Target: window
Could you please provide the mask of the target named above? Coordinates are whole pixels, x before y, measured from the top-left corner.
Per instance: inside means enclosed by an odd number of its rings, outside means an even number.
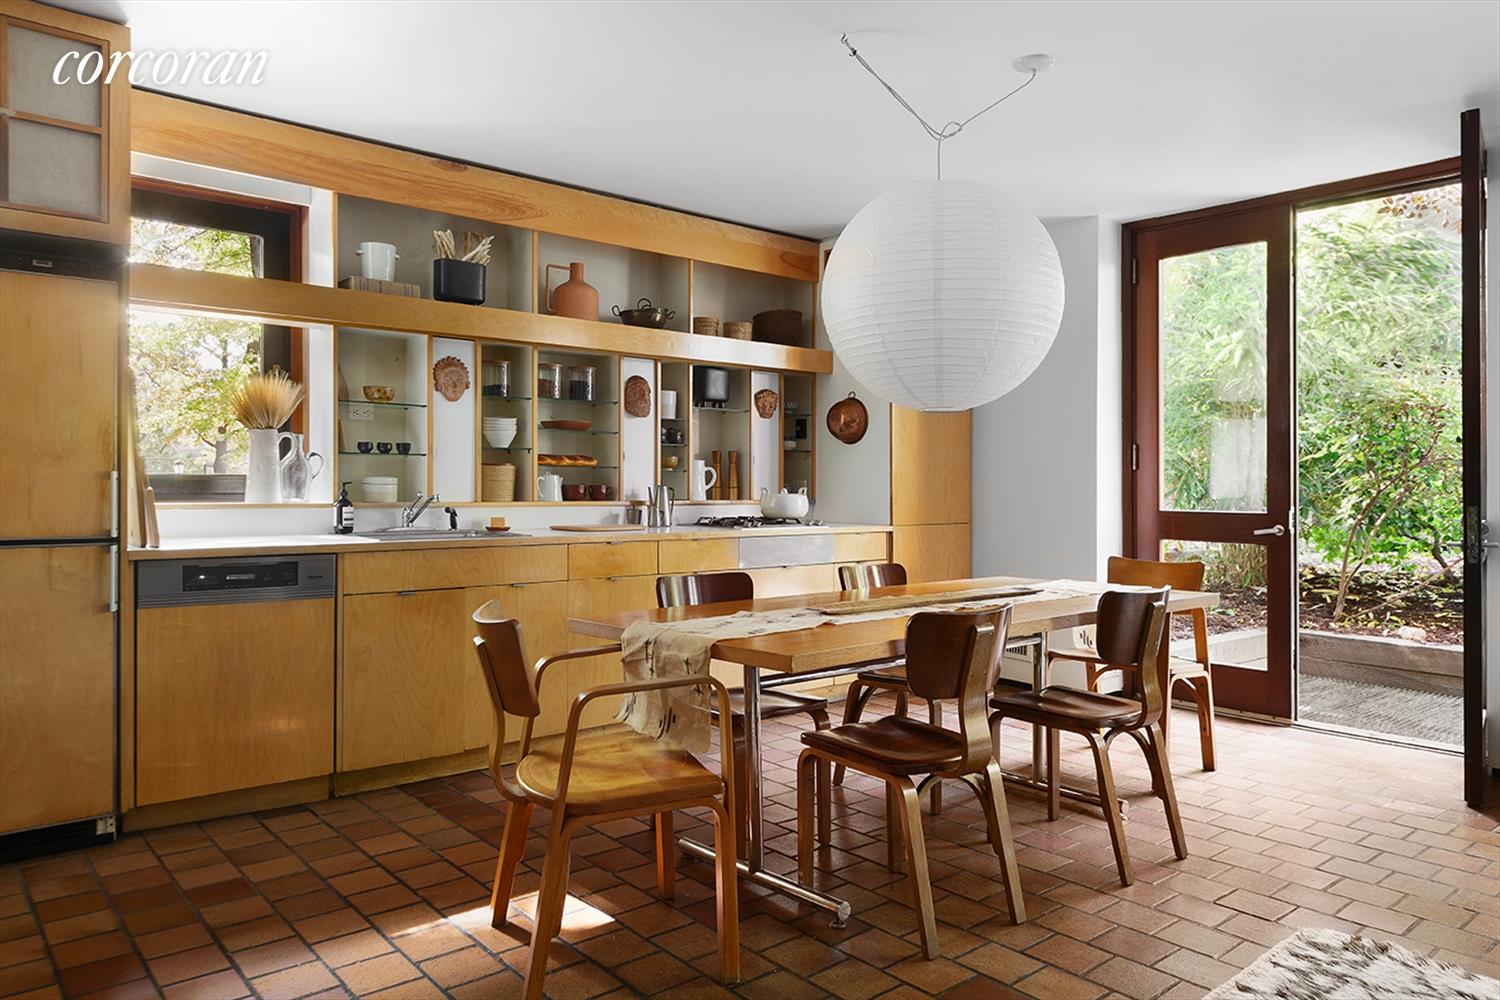
[[[242,319],[133,309],[130,314],[130,365],[134,375],[139,446],[147,470],[160,500],[237,500],[242,496],[249,437],[234,420],[228,400],[249,375],[278,368],[305,382],[305,364],[299,330]],[[134,189],[130,261],[258,278],[299,279],[300,209],[292,206],[222,200],[153,185]],[[292,419],[290,429],[301,430],[302,412]]]

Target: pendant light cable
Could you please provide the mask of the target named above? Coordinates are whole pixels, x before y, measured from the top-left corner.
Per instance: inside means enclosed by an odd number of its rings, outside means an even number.
[[[1025,81],[993,102],[961,121],[951,120],[940,129],[932,127],[892,85],[882,78],[850,42],[846,33],[840,39],[849,54],[909,113],[918,121],[929,137],[935,141],[937,157],[937,179],[942,178],[942,143],[961,133],[969,124],[1023,90],[1033,82],[1038,74],[1038,68],[1030,68]]]

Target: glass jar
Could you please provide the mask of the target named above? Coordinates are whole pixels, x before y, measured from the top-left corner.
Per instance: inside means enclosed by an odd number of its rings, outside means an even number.
[[[568,371],[569,388],[568,397],[574,400],[595,401],[595,390],[596,370],[595,366],[569,366]]]
[[[556,363],[543,363],[538,365],[538,397],[544,399],[561,399],[566,398],[564,379],[564,366]]]
[[[493,397],[508,398],[510,394],[510,378],[511,366],[509,360],[492,360],[483,362],[483,395]]]

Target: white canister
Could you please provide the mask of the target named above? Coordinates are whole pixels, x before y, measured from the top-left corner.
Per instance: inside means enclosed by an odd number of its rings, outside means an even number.
[[[694,459],[691,464],[690,477],[690,496],[692,500],[699,501],[706,500],[708,491],[717,483],[717,470],[701,459]]]
[[[676,390],[661,389],[660,394],[660,418],[665,419],[677,419],[677,401],[678,395]]]
[[[393,244],[379,242],[362,242],[355,254],[361,258],[361,273],[364,278],[373,280],[388,281],[395,281],[395,262],[400,259]]]
[[[366,476],[361,481],[361,490],[364,501],[374,503],[398,503],[399,489],[399,482],[397,477],[391,476]]]
[[[540,502],[562,502],[562,477],[557,474],[545,474],[538,477],[537,482],[537,497]]]

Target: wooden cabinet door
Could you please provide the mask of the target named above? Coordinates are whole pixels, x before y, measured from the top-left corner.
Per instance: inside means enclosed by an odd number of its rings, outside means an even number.
[[[909,583],[922,583],[964,579],[971,577],[971,529],[969,523],[955,524],[913,525],[895,527],[892,538],[892,561],[900,563],[907,569]]]
[[[130,86],[125,74],[129,61],[121,62],[112,82],[107,82],[109,69],[129,48],[129,30],[120,25],[25,0],[7,0],[0,15],[0,105],[7,109],[0,125],[0,157],[0,227],[122,244],[129,242],[130,192]],[[86,83],[95,59],[101,60],[102,74]]]
[[[569,616],[580,616],[588,612],[610,612],[656,608],[655,575],[570,581],[568,585],[567,606]],[[544,718],[551,731],[563,731],[572,698],[577,692],[596,685],[621,681],[623,676],[619,653],[612,653],[559,664],[555,669],[561,688],[554,688],[550,682],[542,693]],[[619,704],[619,698],[601,698],[591,703],[584,711],[581,728],[603,725],[613,720]],[[606,644],[600,638],[570,633],[570,647],[576,649]],[[548,707],[549,696],[554,707]]]
[[[969,411],[954,413],[930,413],[893,406],[891,414],[891,485],[892,525],[969,523],[971,517],[971,415]]]
[[[564,581],[465,589],[465,605],[471,612],[491,600],[499,600],[506,615],[516,618],[521,624],[525,654],[533,665],[541,657],[571,648],[567,625],[567,585]],[[463,633],[464,693],[464,749],[489,747],[494,729],[489,693],[472,646],[472,637],[478,633],[470,617]],[[563,676],[549,678],[541,694],[542,713],[534,732],[545,734],[560,731],[565,720],[570,694],[562,689]],[[513,717],[507,720],[506,741],[513,742],[520,738],[520,721]],[[554,672],[567,671],[567,665],[559,665]]]
[[[459,656],[468,608],[464,589],[349,596],[343,601],[338,770],[344,772],[453,754],[464,750],[464,658]]]
[[[115,666],[114,617],[109,607],[111,560],[106,546],[73,546],[0,549],[0,710],[0,834],[113,813],[115,800]]]
[[[113,535],[110,473],[116,465],[116,372],[123,307],[114,282],[0,270],[0,484],[0,539],[95,538]]]
[[[330,598],[265,604],[233,604],[208,607],[142,608],[137,614],[136,706],[137,722],[136,783],[138,804],[144,805],[249,788],[329,774],[334,766],[334,601]]]

